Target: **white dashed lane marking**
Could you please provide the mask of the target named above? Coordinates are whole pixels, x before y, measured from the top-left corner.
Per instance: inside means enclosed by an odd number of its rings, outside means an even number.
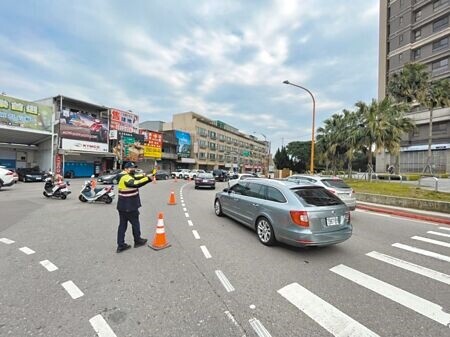
[[[432,257],[443,261],[450,262],[450,257],[448,256],[429,251],[414,247],[406,245],[399,243],[395,243],[391,246],[398,248],[416,253],[422,255]]]
[[[296,307],[303,312],[329,332],[335,336],[344,337],[358,336],[371,337],[379,337],[378,335],[330,304],[297,283],[293,283],[278,290],[278,293],[285,298]]]
[[[189,218],[189,214],[187,213],[185,213],[185,217],[188,218]]]
[[[222,271],[218,270],[215,271],[217,277],[218,277],[220,281],[226,290],[227,292],[231,292],[235,290],[235,289]]]
[[[34,254],[36,252],[31,249],[27,247],[21,247],[23,248],[19,248],[19,250],[28,255]]]
[[[84,294],[72,281],[68,281],[61,284],[64,288],[69,294],[73,299],[76,299],[83,296]]]
[[[44,267],[50,272],[54,271],[58,269],[58,267],[57,267],[52,263],[48,260],[42,260],[44,261],[40,261],[40,264]]]
[[[0,241],[1,242],[9,245],[10,244],[14,243],[15,241],[5,238],[1,238]]]
[[[188,220],[188,224],[189,226],[193,226],[193,222],[190,220]]]
[[[444,283],[450,285],[450,275],[445,274],[422,266],[387,255],[373,251],[365,255],[373,258],[412,272],[416,273],[421,275]]]
[[[212,257],[208,250],[206,246],[200,246],[201,249],[206,259],[212,258]]]
[[[185,212],[187,212],[187,208],[184,207],[183,210]]]
[[[254,318],[253,318],[248,321],[256,333],[259,337],[271,337],[271,335],[264,326],[258,319]]]
[[[192,230],[193,236],[194,234],[195,239],[199,240],[200,238],[200,236],[196,230]]]
[[[103,315],[97,315],[92,318],[89,321],[93,328],[96,333],[97,333],[98,337],[117,337],[117,336],[102,316]]]
[[[422,315],[443,325],[448,326],[450,323],[450,314],[445,312],[439,305],[385,282],[349,267],[342,264],[329,269],[333,272],[351,281],[376,293],[404,306]]]

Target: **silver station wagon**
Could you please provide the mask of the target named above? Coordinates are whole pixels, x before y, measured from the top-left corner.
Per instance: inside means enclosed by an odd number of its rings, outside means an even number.
[[[254,179],[250,178],[239,182],[221,192],[216,193],[214,204],[215,213],[218,217],[225,215],[245,225],[255,229],[260,242],[269,246],[274,244],[278,241],[295,246],[323,246],[340,243],[350,238],[352,234],[352,228],[349,209],[341,199],[323,187],[307,183],[300,184],[292,182],[269,179]]]

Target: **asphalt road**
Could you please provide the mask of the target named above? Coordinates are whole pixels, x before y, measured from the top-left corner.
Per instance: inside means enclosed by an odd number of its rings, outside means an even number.
[[[193,184],[185,181],[160,181],[142,188],[141,222],[143,235],[151,240],[154,236],[158,212],[163,212],[167,238],[172,247],[156,252],[147,247],[134,248],[120,254],[115,253],[118,218],[115,205],[83,204],[76,198],[82,182],[74,180],[71,187],[73,194],[66,200],[49,200],[42,197],[42,183],[20,183],[13,187],[0,190],[0,336],[97,336],[96,329],[101,337],[144,336],[384,336],[448,336],[450,320],[450,228],[422,222],[366,212],[352,212],[354,236],[344,243],[330,247],[302,249],[285,246],[266,247],[260,244],[254,232],[230,219],[216,217],[213,210],[214,191],[194,190]],[[177,206],[167,205],[171,190],[176,193]],[[127,234],[127,241],[132,244],[131,228]],[[48,262],[58,269],[49,272]],[[227,184],[219,183],[217,191]],[[414,252],[408,246],[423,250]]]

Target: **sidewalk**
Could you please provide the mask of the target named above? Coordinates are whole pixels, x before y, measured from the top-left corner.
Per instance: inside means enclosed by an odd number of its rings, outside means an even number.
[[[379,204],[357,201],[357,209],[393,215],[408,218],[419,220],[434,222],[442,224],[450,225],[450,214],[444,213],[426,211],[414,209],[397,207]]]

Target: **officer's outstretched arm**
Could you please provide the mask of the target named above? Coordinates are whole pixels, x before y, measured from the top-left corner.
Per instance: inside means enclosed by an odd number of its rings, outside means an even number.
[[[132,178],[126,181],[125,180],[125,185],[130,188],[139,188],[145,185],[150,182],[150,181],[149,177],[146,176],[140,179],[134,179]]]

